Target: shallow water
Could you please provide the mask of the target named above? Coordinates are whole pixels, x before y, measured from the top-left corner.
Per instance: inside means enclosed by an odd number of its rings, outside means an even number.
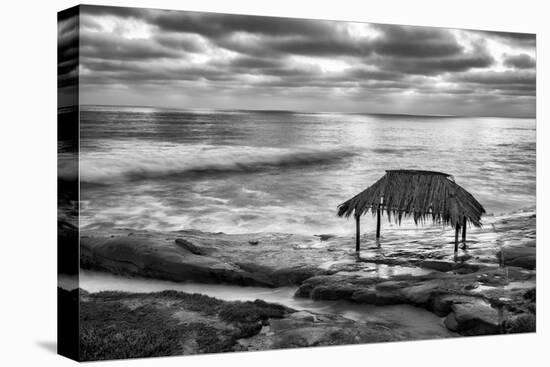
[[[244,233],[261,232],[354,234],[354,222],[336,217],[336,206],[378,180],[386,169],[411,168],[443,171],[451,174],[484,205],[488,213],[510,212],[535,205],[536,144],[535,120],[514,118],[482,118],[279,112],[173,110],[142,108],[86,106],[81,110],[81,225],[87,228],[125,227],[137,229],[166,230],[197,229],[209,232]],[[364,229],[373,228],[373,219],[367,215],[362,223]],[[412,223],[406,222],[403,229],[416,229]]]
[[[441,318],[423,309],[407,305],[379,306],[354,304],[346,301],[314,301],[309,299],[294,297],[295,287],[268,288],[256,287],[244,287],[232,285],[224,285],[189,283],[178,283],[167,281],[153,280],[138,278],[127,278],[99,272],[80,270],[80,288],[90,292],[108,291],[143,292],[157,292],[165,290],[173,290],[190,293],[198,293],[228,301],[250,301],[261,299],[267,302],[281,304],[297,310],[306,310],[317,313],[328,314],[337,314],[356,321],[365,322],[376,322],[385,324],[407,334],[410,338],[421,339],[447,337],[456,335],[446,329]]]
[[[336,271],[341,275],[350,275],[363,278],[372,278],[385,279],[402,275],[419,276],[428,274],[432,271],[418,267],[395,265],[389,265],[377,263],[357,262],[357,259],[342,259],[340,260],[336,260],[328,261],[318,266],[323,270]],[[351,271],[346,271],[346,265],[352,266]]]

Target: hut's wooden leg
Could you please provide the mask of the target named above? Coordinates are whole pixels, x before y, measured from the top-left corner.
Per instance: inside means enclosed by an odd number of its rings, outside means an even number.
[[[380,209],[377,209],[377,222],[376,237],[377,241],[380,237],[380,233],[381,221],[381,216]]]
[[[462,229],[462,241],[465,245],[466,241],[466,217],[463,218]]]
[[[360,216],[356,216],[356,252],[359,252],[360,250]]]
[[[458,240],[460,227],[457,223],[455,230],[455,243],[454,252],[457,253],[458,251]]]

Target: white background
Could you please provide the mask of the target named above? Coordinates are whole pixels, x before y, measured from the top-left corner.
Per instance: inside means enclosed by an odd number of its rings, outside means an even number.
[[[64,365],[75,363],[55,354],[56,320],[56,11],[78,4],[73,1],[41,1],[10,0],[3,2],[1,16],[1,61],[0,160],[0,247],[1,294],[0,305],[0,366]],[[547,156],[549,87],[548,71],[550,46],[549,10],[545,9],[545,1],[434,0],[322,1],[286,0],[256,1],[250,0],[124,1],[93,1],[94,4],[119,5],[249,14],[452,27],[537,33],[537,148],[538,166],[537,181],[538,216],[537,221],[538,297],[537,334],[493,337],[476,337],[446,340],[392,343],[265,352],[221,354],[216,355],[101,362],[107,366],[144,366],[153,363],[157,366],[294,366],[389,366],[402,364],[408,366],[500,366],[547,365],[549,344],[547,295],[548,273],[544,267],[549,263],[547,246],[548,200],[548,163],[544,161]]]

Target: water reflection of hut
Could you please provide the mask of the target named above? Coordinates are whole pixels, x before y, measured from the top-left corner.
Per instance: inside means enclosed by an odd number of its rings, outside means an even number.
[[[439,172],[415,170],[387,170],[385,175],[365,190],[338,206],[338,216],[350,217],[353,213],[356,220],[356,251],[360,251],[360,216],[370,211],[377,216],[376,239],[380,238],[380,215],[385,211],[390,221],[392,216],[397,224],[401,223],[402,218],[412,217],[415,224],[422,223],[429,219],[436,223],[452,226],[455,230],[455,252],[458,251],[458,239],[460,230],[462,229],[462,242],[466,242],[466,229],[468,222],[473,226],[481,227],[481,217],[485,212],[483,206],[468,192],[456,183],[451,175]]]

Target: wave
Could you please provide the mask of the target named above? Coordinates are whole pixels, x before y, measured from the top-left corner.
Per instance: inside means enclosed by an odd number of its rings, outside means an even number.
[[[182,179],[194,179],[211,176],[235,174],[246,174],[285,169],[297,169],[307,167],[335,164],[357,153],[352,149],[333,149],[329,150],[307,149],[300,150],[275,148],[222,146],[178,147],[171,146],[162,148],[126,151],[81,153],[80,181],[86,184],[109,184],[149,179],[177,178]]]

